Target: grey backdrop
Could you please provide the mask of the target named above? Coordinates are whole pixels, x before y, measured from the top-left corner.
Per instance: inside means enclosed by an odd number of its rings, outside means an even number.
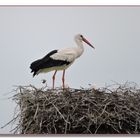
[[[12,119],[15,106],[14,102],[7,98],[12,96],[14,93],[10,91],[15,88],[14,85],[26,85],[33,84],[38,87],[42,86],[41,80],[46,79],[49,87],[51,84],[51,77],[53,73],[43,74],[33,78],[30,72],[29,66],[31,62],[46,55],[49,51],[63,47],[72,47],[76,45],[73,39],[75,34],[80,33],[84,35],[96,48],[95,51],[86,45],[84,54],[66,71],[66,83],[71,87],[79,88],[80,86],[88,88],[90,83],[98,88],[103,86],[106,84],[110,84],[114,81],[121,83],[128,81],[133,81],[140,85],[139,75],[140,69],[140,7],[103,7],[99,6],[97,7],[0,7],[0,126],[4,125],[7,122]],[[57,73],[56,84],[57,87],[61,85],[61,76],[62,72]],[[0,130],[0,134],[5,133],[9,133],[11,126]]]

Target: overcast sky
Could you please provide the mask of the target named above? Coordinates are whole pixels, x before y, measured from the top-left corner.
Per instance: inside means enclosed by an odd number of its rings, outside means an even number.
[[[15,105],[8,97],[13,95],[15,93],[8,93],[14,89],[14,85],[27,85],[32,84],[38,87],[42,86],[41,80],[46,79],[49,87],[52,85],[51,78],[53,73],[51,72],[47,74],[41,74],[34,78],[33,78],[29,68],[31,62],[42,57],[52,50],[64,47],[72,47],[76,45],[73,39],[77,33],[81,33],[97,48],[94,50],[85,44],[85,52],[66,72],[66,83],[71,87],[79,88],[81,86],[87,88],[89,84],[94,84],[97,88],[111,84],[113,80],[119,83],[124,83],[127,81],[133,81],[140,85],[139,71],[140,73],[140,7],[97,7],[0,7],[0,79],[0,126],[4,125],[7,122],[12,119]],[[61,84],[61,78],[62,72],[58,72],[56,76],[56,85],[58,88]],[[4,129],[0,129],[0,134],[5,133],[9,133],[10,127]]]

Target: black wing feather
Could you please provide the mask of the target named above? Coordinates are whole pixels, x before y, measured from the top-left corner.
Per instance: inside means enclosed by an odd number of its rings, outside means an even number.
[[[31,67],[31,72],[35,72],[33,74],[33,76],[35,76],[37,72],[41,69],[52,67],[59,66],[66,64],[67,65],[71,63],[66,61],[60,60],[55,60],[50,57],[52,55],[58,52],[56,51],[58,50],[54,50],[52,51],[46,55],[46,56],[41,59],[35,61],[31,64],[30,69]]]

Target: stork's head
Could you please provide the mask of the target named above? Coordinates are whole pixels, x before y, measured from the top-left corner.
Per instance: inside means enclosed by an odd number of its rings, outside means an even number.
[[[84,35],[78,34],[75,36],[75,41],[77,42],[81,42],[82,44],[82,40],[83,41],[93,48],[95,49],[95,48],[87,39],[82,36]]]

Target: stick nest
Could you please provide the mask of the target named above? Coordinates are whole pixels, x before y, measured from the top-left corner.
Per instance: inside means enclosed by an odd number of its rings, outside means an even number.
[[[136,134],[140,134],[140,90],[133,86],[129,86],[126,84],[124,85],[119,85],[115,88],[109,89],[110,88],[94,89],[71,89],[71,88],[64,90],[57,88],[53,90],[51,89],[43,88],[39,89],[31,85],[29,86],[19,86],[16,90],[16,94],[13,98],[16,102],[19,108],[18,117],[16,117],[19,122],[15,133],[19,132],[21,134],[129,134],[127,133]]]

